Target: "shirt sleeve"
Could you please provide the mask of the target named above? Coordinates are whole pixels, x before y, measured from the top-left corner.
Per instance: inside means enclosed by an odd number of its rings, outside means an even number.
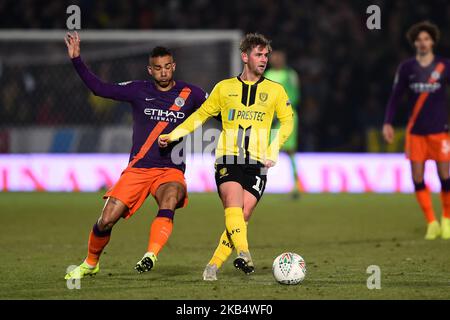
[[[194,90],[194,94],[195,108],[197,109],[205,102],[208,97],[208,93],[205,92],[205,91],[200,88],[196,88],[195,92]]]
[[[408,85],[408,81],[406,73],[406,69],[404,64],[401,64],[398,69],[395,78],[392,93],[389,99],[386,110],[384,124],[392,124],[396,111],[403,95]]]
[[[101,80],[94,74],[90,71],[83,61],[80,56],[72,59],[72,63],[75,69],[82,80],[91,91],[97,96],[103,97],[121,101],[126,101],[131,102],[136,96],[136,87],[135,83],[131,81],[117,84],[106,83]]]
[[[207,99],[203,103],[200,108],[190,115],[185,121],[175,128],[172,132],[168,134],[170,141],[176,141],[192,132],[204,123],[210,118],[216,116],[220,113],[221,109],[220,96],[220,88],[218,83],[215,87]]]
[[[293,112],[291,103],[287,95],[286,91],[282,88],[276,103],[275,109],[277,117],[280,123],[280,127],[277,132],[274,138],[268,148],[266,155],[266,159],[276,162],[278,158],[279,151],[281,147],[287,140],[292,132],[294,125]]]

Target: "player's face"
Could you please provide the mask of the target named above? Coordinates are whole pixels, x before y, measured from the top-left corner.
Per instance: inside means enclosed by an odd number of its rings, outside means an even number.
[[[249,54],[243,53],[242,56],[243,61],[248,67],[251,72],[258,76],[262,76],[267,66],[268,61],[269,51],[267,47],[260,46],[253,48]]]
[[[173,57],[169,56],[164,56],[162,57],[158,57],[150,58],[150,64],[148,67],[148,72],[153,78],[156,84],[161,87],[164,88],[168,87],[173,81],[173,75],[177,64],[173,61]]]
[[[434,42],[432,38],[428,32],[423,31],[421,32],[420,32],[415,41],[415,46],[418,54],[423,55],[432,52],[434,44]]]

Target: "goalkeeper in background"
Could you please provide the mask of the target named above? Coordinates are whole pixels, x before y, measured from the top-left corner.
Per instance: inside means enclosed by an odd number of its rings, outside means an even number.
[[[274,50],[270,56],[269,62],[271,67],[266,71],[265,76],[266,78],[279,83],[284,87],[291,102],[294,115],[294,127],[292,132],[288,139],[283,146],[281,150],[286,152],[289,156],[291,164],[294,181],[294,187],[292,191],[292,196],[295,200],[298,198],[302,189],[298,175],[295,160],[295,153],[297,150],[298,143],[297,136],[297,127],[298,121],[297,110],[300,100],[300,81],[297,72],[286,64],[286,56],[284,52],[280,50]],[[279,128],[279,122],[277,121],[273,123]]]

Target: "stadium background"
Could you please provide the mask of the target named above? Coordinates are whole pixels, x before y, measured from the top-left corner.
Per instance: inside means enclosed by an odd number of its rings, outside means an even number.
[[[401,152],[403,148],[402,130],[409,110],[404,105],[396,118],[397,140],[389,149],[381,140],[380,133],[384,111],[398,62],[413,54],[403,35],[410,24],[429,18],[440,26],[443,34],[437,52],[450,57],[449,31],[450,5],[447,1],[339,1],[207,0],[55,1],[0,0],[0,191],[0,299],[384,299],[449,299],[449,281],[448,242],[439,240],[429,242],[422,240],[425,226],[419,208],[412,195],[396,193],[412,191],[408,164]],[[129,106],[93,97],[78,78],[70,63],[62,37],[66,26],[66,7],[77,3],[81,8],[82,54],[89,66],[106,81],[117,82],[147,77],[145,66],[149,50],[157,43],[171,45],[179,63],[176,76],[210,90],[215,82],[233,74],[233,41],[193,41],[188,39],[198,31],[215,35],[232,30],[232,34],[258,31],[272,38],[274,47],[287,51],[289,65],[299,73],[301,84],[300,122],[297,161],[306,192],[296,201],[285,194],[292,186],[287,157],[281,157],[279,165],[270,170],[269,185],[249,226],[249,239],[258,271],[249,278],[237,274],[230,262],[222,268],[217,284],[203,283],[201,273],[217,243],[217,237],[223,230],[222,208],[216,193],[190,193],[190,206],[177,212],[175,229],[153,272],[143,275],[136,274],[132,268],[145,250],[150,223],[156,212],[155,202],[150,198],[134,217],[114,228],[112,240],[102,258],[102,271],[96,278],[83,280],[80,290],[69,290],[63,277],[68,267],[84,259],[90,229],[103,207],[102,194],[126,165],[131,139]],[[283,251],[297,252],[305,258],[308,270],[305,282],[301,286],[281,287],[271,277],[272,260]],[[187,168],[190,191],[215,191],[211,157],[194,155]],[[96,31],[118,36],[121,30],[130,30],[133,36],[165,32],[165,40],[126,41],[88,40],[87,33]],[[378,4],[382,11],[382,29],[370,31],[365,27],[367,5]],[[368,290],[366,269],[371,265],[381,266],[382,290]],[[428,170],[426,180],[434,192],[441,188],[433,170]],[[4,192],[9,191],[92,191],[88,192]],[[363,194],[321,194],[324,192],[358,192]],[[438,194],[433,194],[434,208],[439,208]],[[176,41],[170,38],[181,31]]]
[[[83,42],[82,53],[89,65],[105,81],[117,82],[148,78],[144,64],[151,46],[163,43],[173,48],[179,66],[176,76],[198,85],[209,91],[218,80],[237,74],[239,67],[233,59],[240,34],[258,30],[273,39],[273,47],[287,51],[288,63],[300,75],[301,91],[298,152],[303,152],[303,163],[298,156],[299,173],[314,173],[304,177],[305,192],[350,191],[408,192],[412,190],[407,163],[401,156],[368,163],[362,152],[402,152],[404,131],[409,109],[403,106],[396,118],[397,134],[395,144],[388,146],[383,142],[380,133],[385,108],[398,62],[412,54],[404,35],[408,25],[423,19],[430,19],[444,27],[450,15],[450,6],[444,1],[419,2],[415,1],[262,1],[222,1],[212,5],[206,1],[49,1],[41,2],[1,0],[0,45],[1,60],[0,79],[0,152],[5,155],[20,154],[47,154],[126,153],[130,150],[131,112],[126,104],[95,97],[87,91],[73,70],[60,37],[66,25],[66,8],[71,4],[79,4],[82,14],[82,32],[101,31],[92,40]],[[102,185],[108,187],[118,176],[117,170],[127,159],[123,158],[95,171],[96,182],[89,184],[68,179],[73,174],[70,167],[60,171],[47,186],[37,180],[52,180],[42,173],[43,165],[54,158],[13,158],[1,157],[0,189],[17,191],[42,190],[78,190],[91,191]],[[209,159],[194,159],[192,181],[205,180],[200,186],[193,186],[192,191],[210,191],[214,184],[211,176],[198,171]],[[103,31],[113,38],[121,30],[163,32],[162,38],[152,39],[152,33],[138,41],[120,38],[110,41],[101,40]],[[365,28],[368,4],[378,4],[382,11],[382,30],[371,30]],[[450,44],[447,28],[443,28],[442,40],[438,47],[439,54],[450,55]],[[209,41],[183,40],[183,34],[193,34],[192,30],[209,33]],[[292,186],[292,181],[281,186],[269,185],[268,192],[287,192]],[[334,163],[334,167],[311,166],[317,159]],[[214,39],[214,34],[234,32],[229,40]],[[376,185],[374,179],[381,174],[387,178],[388,184]],[[429,174],[430,185],[436,192],[439,188],[438,180]],[[284,174],[283,181],[291,181],[290,173],[272,170],[274,175]],[[360,153],[342,158],[329,153]],[[57,31],[50,36],[36,37],[42,31]],[[11,29],[20,29],[18,38],[11,38]],[[178,37],[172,36],[170,31],[181,31]],[[320,186],[308,186],[318,180],[322,181]],[[83,174],[79,163],[75,175]],[[328,152],[327,156],[318,157],[317,152]],[[212,120],[208,127],[220,126]],[[347,168],[348,161],[357,163]],[[283,156],[281,163],[288,163]]]

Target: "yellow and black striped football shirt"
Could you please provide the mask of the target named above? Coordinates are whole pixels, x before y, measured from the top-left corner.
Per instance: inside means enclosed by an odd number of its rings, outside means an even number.
[[[288,138],[293,128],[293,111],[287,95],[282,85],[262,77],[256,82],[242,81],[239,76],[218,82],[202,106],[169,134],[169,141],[175,141],[192,132],[210,118],[220,115],[223,127],[216,150],[216,159],[226,156],[234,156],[254,159],[262,163],[266,160],[277,161],[279,149]],[[281,124],[276,136],[269,145],[271,133],[272,121],[275,113]]]

